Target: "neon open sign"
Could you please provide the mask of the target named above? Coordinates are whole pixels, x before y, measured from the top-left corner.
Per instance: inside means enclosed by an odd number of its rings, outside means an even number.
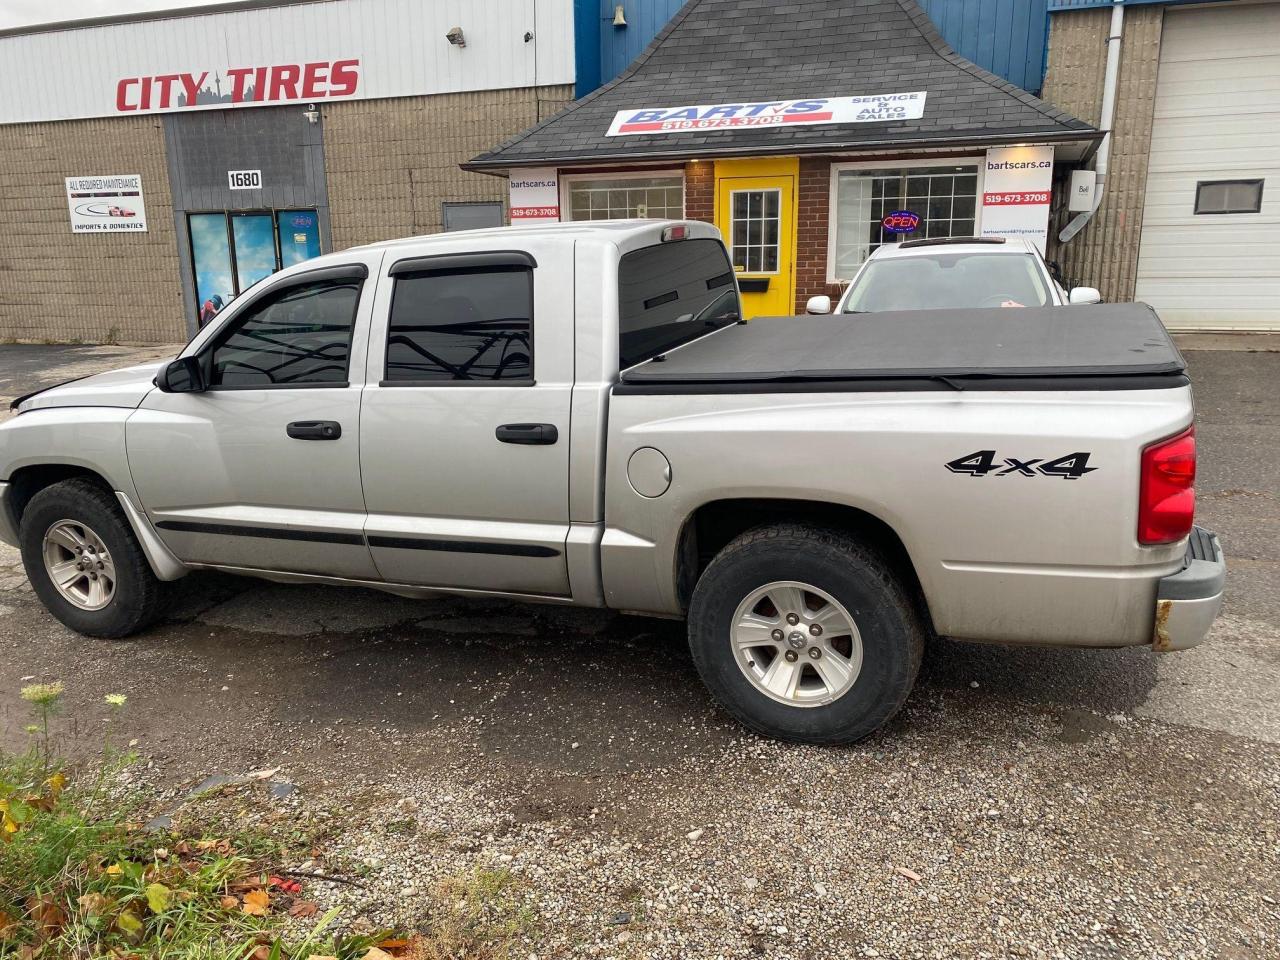
[[[903,210],[893,212],[885,216],[882,221],[882,225],[885,231],[896,234],[914,232],[920,225],[920,216],[910,211]]]

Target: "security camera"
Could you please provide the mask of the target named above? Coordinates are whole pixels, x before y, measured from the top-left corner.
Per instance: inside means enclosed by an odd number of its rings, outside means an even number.
[[[317,105],[313,103],[307,105],[304,111],[304,115],[307,119],[309,123],[313,124],[317,123],[320,117],[319,111]]]

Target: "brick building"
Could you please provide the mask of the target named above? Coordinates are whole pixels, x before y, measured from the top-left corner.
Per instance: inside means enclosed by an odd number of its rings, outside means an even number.
[[[186,340],[206,303],[225,302],[274,269],[323,252],[377,239],[504,222],[506,184],[458,166],[487,146],[551,115],[573,97],[572,0],[461,5],[437,0],[346,0],[342,3],[250,0],[221,6],[14,30],[0,36],[0,315],[0,340],[164,343]]]
[[[1027,237],[1046,247],[1054,173],[1082,162],[1103,135],[1095,128],[962,58],[949,47],[914,0],[792,0],[782,5],[758,0],[694,0],[682,8],[626,72],[563,111],[465,164],[468,170],[510,175],[513,219],[586,219],[622,216],[684,216],[716,222],[731,249],[748,316],[799,311],[810,296],[837,292],[872,250],[897,238],[894,230],[914,223],[910,236],[995,235]]]

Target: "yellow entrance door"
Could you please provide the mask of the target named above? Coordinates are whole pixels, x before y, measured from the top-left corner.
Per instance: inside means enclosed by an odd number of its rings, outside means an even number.
[[[715,220],[728,246],[741,291],[744,319],[760,316],[789,316],[795,314],[796,191],[798,178],[798,158],[790,158],[716,161],[717,202]]]

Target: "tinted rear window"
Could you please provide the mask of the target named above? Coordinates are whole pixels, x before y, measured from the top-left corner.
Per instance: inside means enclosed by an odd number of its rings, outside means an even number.
[[[620,366],[624,369],[636,365],[718,327],[737,321],[740,308],[734,274],[723,245],[714,239],[695,239],[660,244],[625,254],[621,259],[619,270],[620,309]]]

